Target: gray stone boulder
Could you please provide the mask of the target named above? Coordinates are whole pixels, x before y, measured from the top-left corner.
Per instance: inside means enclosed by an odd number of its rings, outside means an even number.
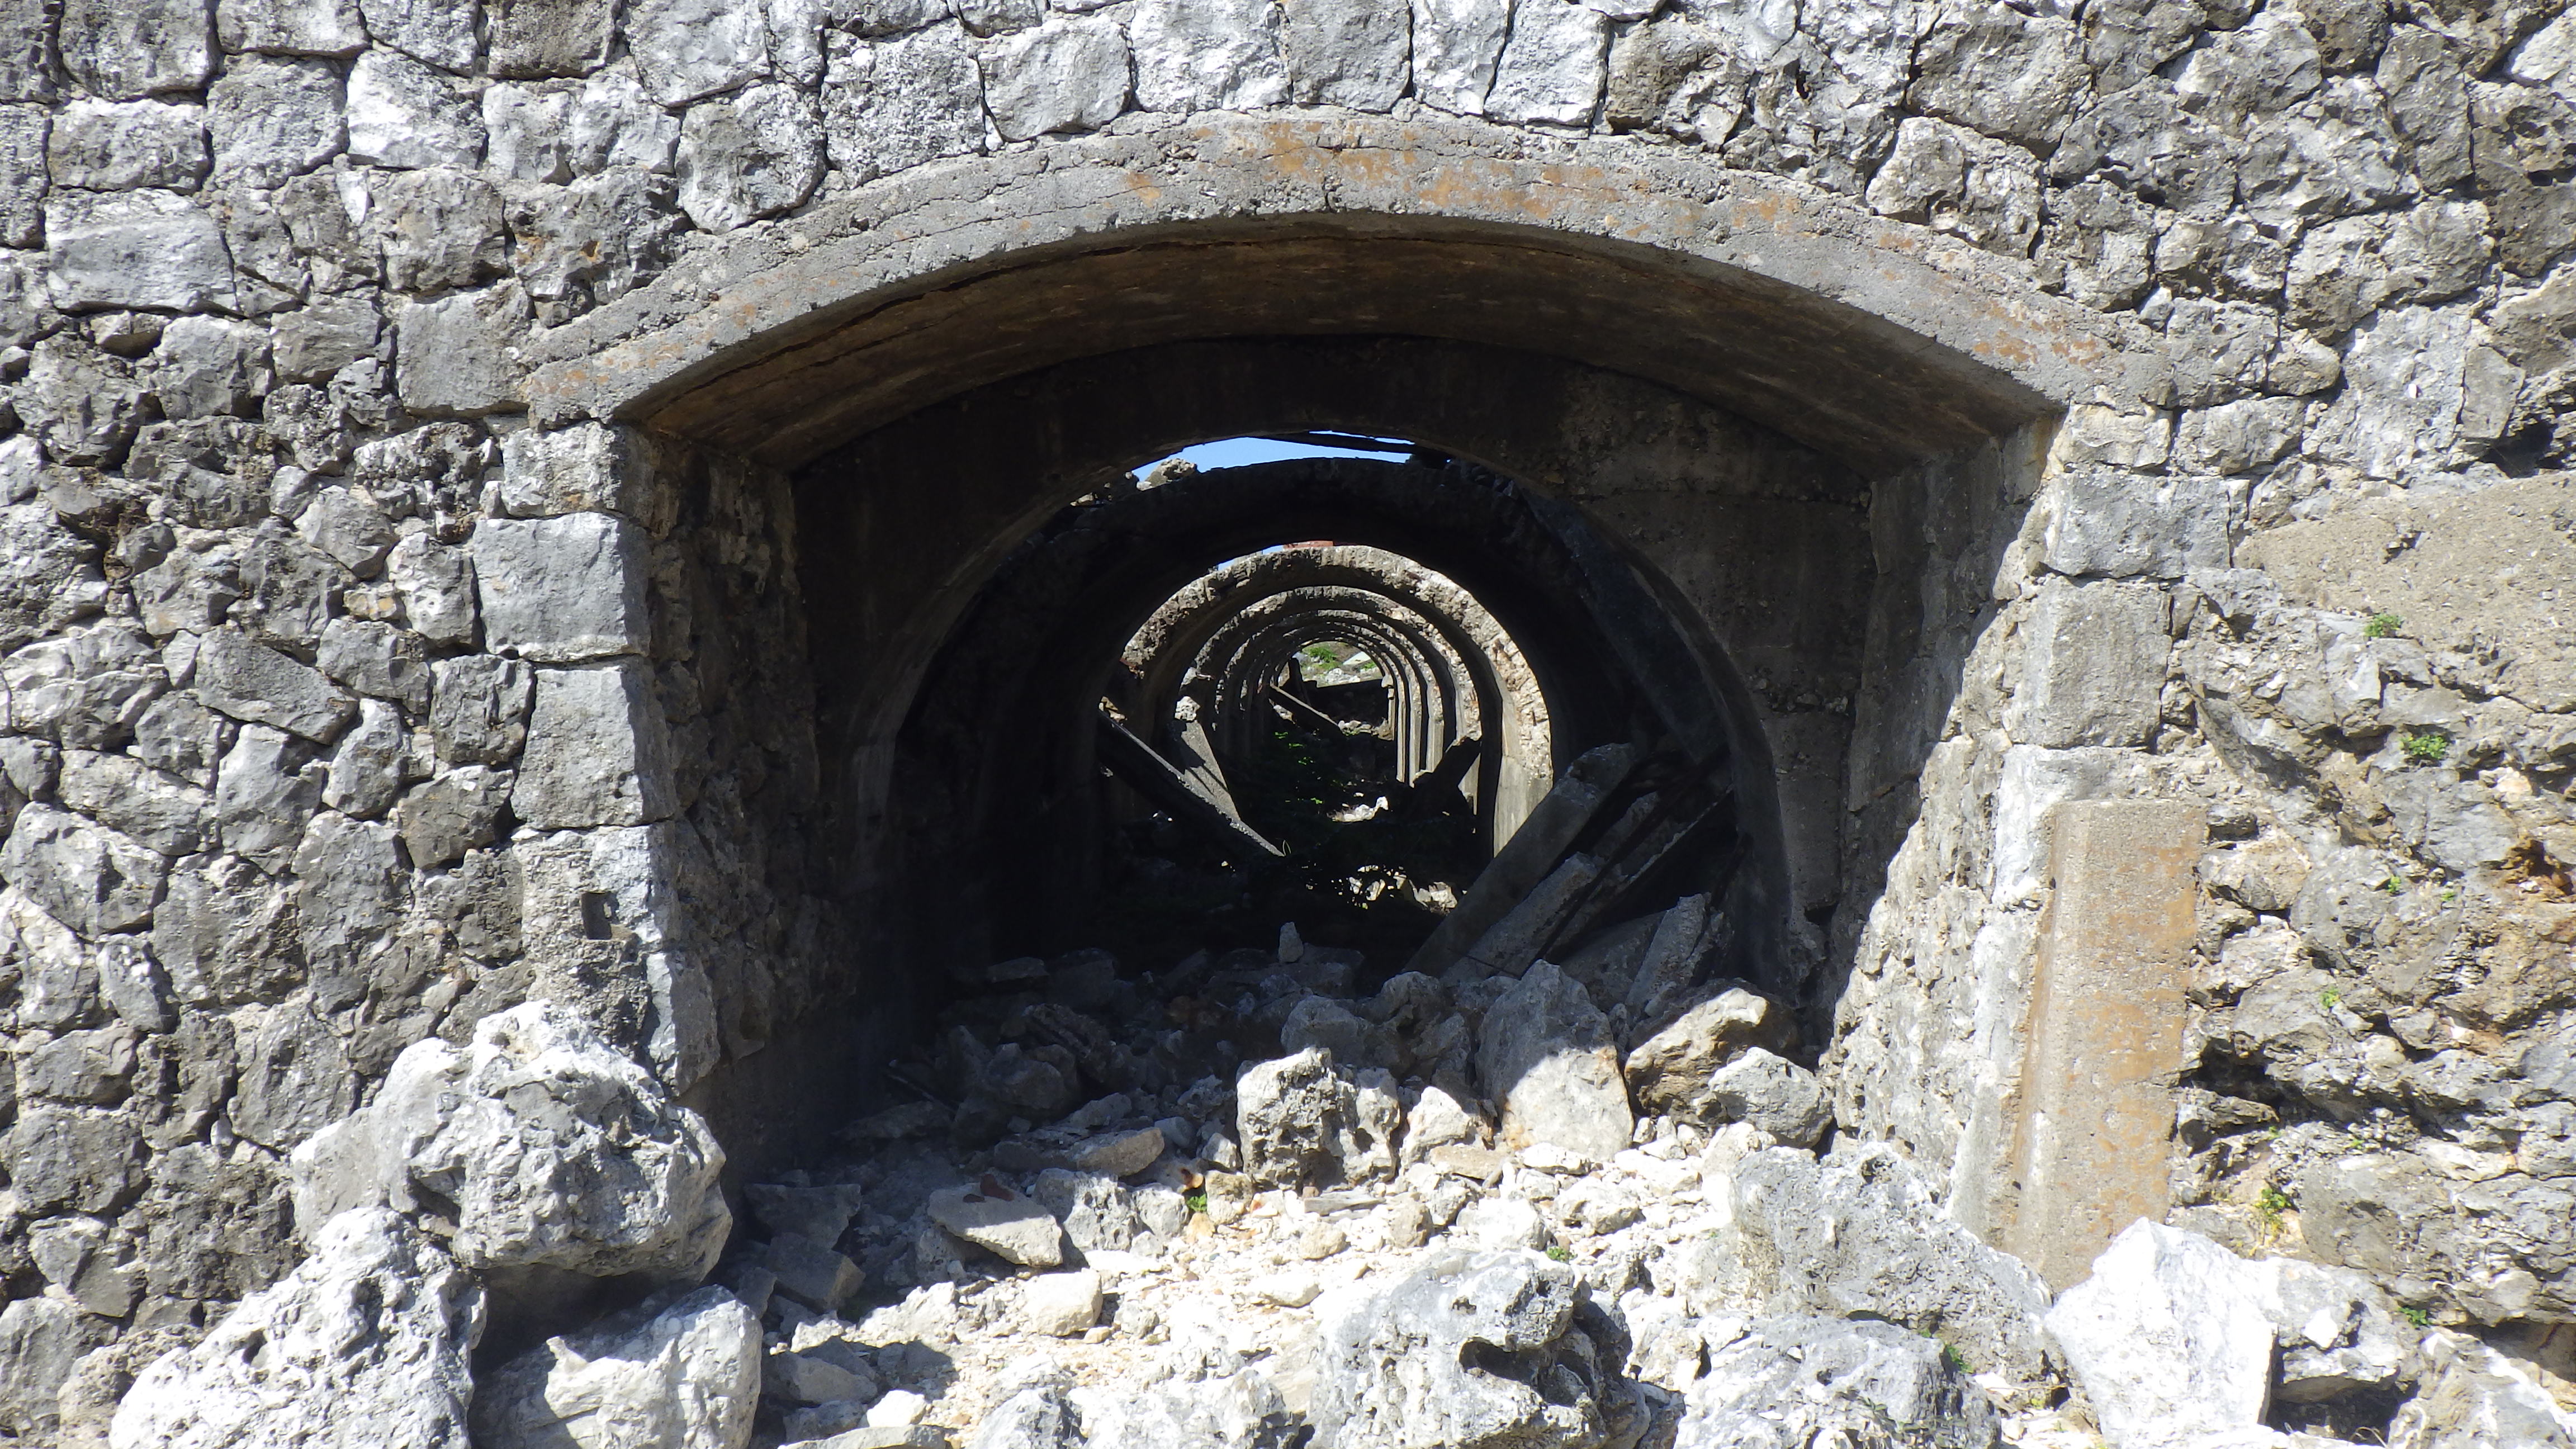
[[[471,1380],[467,1360],[482,1328],[482,1296],[471,1275],[397,1214],[376,1206],[337,1216],[313,1233],[313,1254],[283,1281],[246,1299],[195,1347],[165,1356],[139,1375],[115,1414],[108,1439],[114,1449],[229,1449],[233,1446],[402,1444],[420,1449],[466,1449]]]
[[[1630,1391],[1596,1361],[1596,1337],[1577,1329],[1581,1277],[1571,1268],[1530,1252],[1442,1255],[1374,1296],[1346,1305],[1323,1326],[1310,1414],[1317,1449],[1505,1449],[1585,1449],[1604,1442],[1634,1414]]]
[[[1781,1147],[1753,1153],[1736,1166],[1730,1184],[1737,1248],[1749,1295],[1770,1314],[1869,1315],[1942,1337],[1976,1371],[2028,1384],[2050,1378],[2041,1317],[2049,1308],[2048,1288],[2028,1265],[1988,1247],[1943,1212],[1911,1168],[1890,1146],[1872,1144],[1820,1163],[1808,1153]]]
[[[1091,1449],[1289,1449],[1304,1437],[1304,1420],[1292,1412],[1268,1377],[1240,1354],[1205,1334],[1180,1334],[1135,1380],[1084,1404],[1083,1427]]]
[[[2359,1390],[2384,1387],[2414,1377],[2416,1340],[2423,1334],[2402,1320],[2393,1299],[2361,1272],[2276,1257],[2243,1264],[2242,1281],[2256,1305],[2273,1325],[2280,1355],[2275,1397],[2289,1402],[2317,1402]]]
[[[1950,1361],[1940,1342],[1886,1323],[1802,1316],[1760,1319],[1730,1345],[1710,1345],[1707,1372],[1690,1385],[1672,1449],[1801,1449],[1824,1444],[1915,1449],[1989,1449],[2000,1440],[2000,1419],[1984,1392]]]
[[[1070,1376],[1042,1362],[1032,1364],[1009,1385],[1012,1391],[984,1417],[968,1444],[969,1449],[1080,1449],[1085,1442],[1080,1413],[1071,1398],[1073,1383]]]
[[[979,1187],[950,1189],[931,1194],[925,1207],[932,1222],[952,1236],[992,1252],[1015,1265],[1050,1269],[1062,1264],[1064,1255],[1064,1230],[1042,1202],[1015,1194],[989,1179]]]
[[[2270,1396],[2273,1326],[2249,1290],[2242,1260],[2203,1236],[2141,1220],[2120,1234],[2095,1262],[2093,1275],[2063,1293],[2044,1319],[2090,1399],[2097,1420],[2116,1449],[2144,1449],[2197,1435],[2260,1427]]]
[[[762,1346],[759,1316],[723,1287],[709,1286],[659,1308],[652,1303],[602,1321],[581,1333],[553,1338],[486,1376],[476,1387],[471,1420],[475,1443],[485,1449],[739,1449],[748,1441],[761,1386]]]
[[[1629,1145],[1634,1123],[1617,1051],[1606,1020],[1582,986],[1553,963],[1538,962],[1485,1012],[1478,1037],[1477,1068],[1486,1094],[1502,1103],[1501,1144],[1514,1150],[1545,1143],[1596,1161],[1606,1161]]]
[[[522,1274],[543,1280],[551,1273],[695,1283],[712,1267],[731,1225],[718,1181],[724,1155],[702,1118],[676,1103],[662,1084],[560,1003],[534,1002],[482,1019],[463,1051],[434,1039],[406,1048],[367,1108],[322,1130],[293,1152],[291,1163],[298,1220],[316,1223],[353,1208],[380,1204],[453,1222],[451,1249],[464,1265],[508,1281]]]

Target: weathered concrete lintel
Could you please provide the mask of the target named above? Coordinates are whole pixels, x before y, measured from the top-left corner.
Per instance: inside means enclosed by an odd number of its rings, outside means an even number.
[[[1006,156],[968,158],[916,168],[784,221],[736,234],[637,293],[530,341],[529,399],[538,418],[637,417],[789,464],[954,391],[1081,355],[1162,341],[1263,331],[1420,333],[1513,343],[1517,330],[1728,405],[1856,461],[1913,457],[2081,400],[2134,401],[2158,388],[2163,366],[2135,326],[2038,291],[2023,266],[1809,188],[1614,138],[1549,145],[1487,122],[1318,116],[1286,120],[1207,115],[1148,119]],[[1376,257],[1405,253],[1389,285],[1316,290],[1311,274],[1355,267],[1350,242]],[[1756,338],[1764,368],[1794,367],[1801,386],[1775,389],[1735,358]],[[1630,348],[1611,327],[1622,313],[1666,345]],[[1839,378],[1875,406],[1846,406],[1817,394]],[[1070,301],[1088,305],[1080,327],[1062,325]],[[1522,296],[1528,305],[1497,311],[1493,296]],[[827,388],[848,394],[812,418]]]

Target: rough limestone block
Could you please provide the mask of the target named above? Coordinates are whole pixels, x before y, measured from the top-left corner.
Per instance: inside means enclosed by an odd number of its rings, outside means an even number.
[[[2184,1067],[2183,1046],[2198,894],[2196,869],[2207,831],[2201,807],[2187,802],[2094,800],[2061,804],[2051,812],[2053,895],[2044,922],[2031,989],[2026,1055],[2015,1100],[2006,1103],[2017,1196],[1995,1224],[1995,1238],[2059,1286],[2073,1281],[2111,1236],[2139,1217],[2161,1222],[2169,1202],[2167,1161],[2175,1127],[2174,1080]]]
[[[181,312],[200,311],[228,303],[234,293],[231,260],[215,217],[183,196],[161,189],[111,194],[56,193],[45,206],[49,297],[66,312],[136,307]]]
[[[476,1442],[494,1449],[541,1445],[653,1445],[676,1449],[734,1449],[747,1442],[760,1396],[763,1358],[759,1316],[723,1287],[709,1285],[648,1316],[643,1308],[616,1314],[577,1333],[553,1338],[484,1376],[475,1385],[471,1416]]]
[[[2149,478],[2100,467],[2067,475],[2054,492],[2043,538],[2043,561],[2051,570],[2068,575],[2179,578],[2192,569],[2227,568],[2230,561],[2230,489],[2215,477]]]
[[[869,42],[835,34],[829,38],[829,77],[825,92],[824,124],[830,161],[854,181],[864,181],[942,157],[975,153],[983,148],[985,119],[982,74],[955,27],[940,26],[892,40]]]
[[[8,1165],[13,1191],[23,1211],[39,1214],[57,1209],[93,1214],[109,1213],[125,1205],[141,1185],[145,1146],[135,1125],[127,1114],[84,1106],[30,1103],[22,1111],[8,1139]]]
[[[702,230],[722,232],[799,206],[820,182],[825,166],[824,126],[811,96],[785,84],[760,84],[729,96],[708,99],[691,107],[683,121],[679,147],[679,206]]]
[[[1280,104],[1288,98],[1288,73],[1278,49],[1278,10],[1266,0],[1141,0],[1127,15],[1128,35],[1136,57],[1135,93],[1139,106],[1156,111],[1245,110]]]
[[[518,758],[525,740],[536,671],[525,662],[489,655],[469,655],[438,661],[432,666],[433,685],[429,724],[442,762],[505,765]]]
[[[486,139],[479,106],[440,74],[410,58],[390,51],[372,50],[351,66],[346,91],[347,146],[351,158],[397,168],[451,166],[470,169],[480,164]]]
[[[2047,747],[2144,745],[2154,736],[2171,641],[2167,631],[2168,600],[2161,588],[2108,582],[2077,586],[2052,576],[2043,585],[2020,630],[2023,653],[2019,684],[2006,713],[2007,727],[2017,742]]]
[[[473,1392],[468,1357],[482,1328],[481,1289],[452,1259],[396,1214],[376,1208],[340,1216],[314,1228],[312,1255],[285,1280],[245,1300],[195,1347],[167,1355],[140,1375],[118,1408],[108,1441],[117,1449],[207,1449],[261,1442],[288,1412],[312,1443],[397,1443],[424,1449],[467,1449],[467,1408]]]
[[[2143,1449],[2188,1437],[2260,1426],[2270,1388],[2273,1329],[2242,1283],[2243,1262],[2207,1238],[2137,1219],[2092,1264],[2091,1276],[2067,1289],[2044,1320],[2082,1384],[2104,1433],[2118,1449]]]
[[[384,1204],[404,1214],[435,1210],[455,1223],[450,1249],[471,1268],[549,1267],[599,1278],[639,1274],[652,1281],[696,1283],[712,1267],[731,1225],[718,1180],[724,1156],[703,1118],[674,1101],[652,1074],[605,1041],[566,1002],[531,1002],[482,1019],[463,1050],[432,1038],[404,1049],[368,1107],[326,1128],[293,1152],[291,1164],[298,1218],[307,1221],[355,1208]]]
[[[528,824],[547,829],[641,824],[667,817],[675,807],[667,737],[647,664],[631,660],[601,667],[539,670],[526,744],[512,795],[512,809]]]
[[[461,75],[474,68],[476,5],[467,0],[358,0],[367,28],[375,42],[390,46],[426,64]]]
[[[487,9],[491,41],[489,66],[492,76],[514,79],[585,75],[606,64],[614,35],[615,0],[492,0]]]
[[[630,0],[624,27],[643,84],[659,105],[677,106],[766,78],[770,73],[766,22],[762,6],[715,0]]]
[[[499,499],[504,512],[529,519],[584,511],[619,515],[658,533],[670,527],[674,502],[661,474],[653,443],[640,431],[620,425],[585,423],[559,430],[522,429],[503,439]]]
[[[43,201],[49,185],[45,164],[51,118],[42,108],[31,106],[0,107],[0,184],[0,242],[14,248],[38,245],[44,225]],[[34,320],[31,316],[21,331],[31,330]]]
[[[1606,15],[1569,0],[1524,0],[1515,7],[1509,36],[1485,102],[1486,114],[1507,122],[1585,125],[1590,122],[1606,81],[1611,24]]]
[[[151,101],[107,102],[81,99],[56,113],[46,146],[46,165],[55,186],[95,190],[123,190],[139,188],[193,189],[208,171],[205,109]]]
[[[472,642],[478,617],[470,557],[466,550],[438,543],[427,530],[404,536],[384,557],[385,575],[401,597],[405,624],[425,640],[437,644],[463,644]]]
[[[1544,1143],[1598,1162],[1608,1161],[1629,1145],[1634,1122],[1609,1025],[1581,986],[1552,963],[1541,960],[1487,1011],[1478,1038],[1477,1069],[1487,1095],[1504,1103],[1498,1141],[1515,1151]]]
[[[216,62],[210,0],[64,0],[57,33],[63,67],[92,95],[116,101],[162,93],[194,91],[205,84]]]
[[[1037,1200],[1008,1194],[990,1197],[972,1188],[954,1188],[931,1194],[925,1208],[931,1220],[946,1232],[1024,1267],[1054,1268],[1063,1262],[1064,1236],[1057,1219]]]
[[[392,288],[417,294],[477,285],[501,271],[507,254],[500,194],[479,176],[448,167],[430,167],[385,177],[377,182],[365,231],[381,252],[384,280]]]
[[[1063,19],[1001,37],[978,53],[985,99],[996,128],[1006,140],[1023,140],[1051,132],[1097,129],[1122,111],[1129,86],[1129,59],[1125,35],[1114,23],[1094,18]]]
[[[650,642],[651,623],[648,613],[649,536],[629,520],[605,513],[571,513],[535,519],[487,519],[477,526],[469,543],[488,648],[541,662],[564,663],[641,652]]]
[[[47,0],[0,0],[0,101],[51,101],[56,95],[52,14]]]
[[[1293,103],[1335,105],[1366,111],[1386,111],[1404,93],[1409,77],[1410,24],[1406,8],[1373,0],[1309,0],[1285,7],[1280,41],[1289,73]]]
[[[1998,1442],[1999,1417],[1984,1391],[1950,1361],[1941,1341],[1887,1323],[1787,1316],[1759,1320],[1742,1336],[1722,1346],[1712,1343],[1707,1372],[1687,1384],[1687,1405],[1675,1442],[1680,1445],[1872,1443],[1898,1424],[1911,1442],[1928,1445],[1991,1445]]]
[[[574,96],[567,131],[574,169],[582,175],[594,174],[611,167],[634,167],[654,173],[670,171],[681,127],[681,118],[657,105],[638,79],[632,60],[621,60],[588,79]]]
[[[395,821],[413,865],[425,870],[456,864],[469,851],[495,840],[500,813],[508,801],[514,778],[511,772],[470,765],[452,769],[408,792],[397,808]]]
[[[1066,1338],[1086,1331],[1098,1322],[1103,1303],[1102,1277],[1097,1271],[1042,1273],[1025,1282],[1016,1325],[1023,1332]]]
[[[1400,1281],[1331,1316],[1323,1327],[1311,1415],[1320,1449],[1388,1449],[1422,1444],[1569,1446],[1606,1441],[1599,1392],[1609,1388],[1575,1322],[1581,1280],[1572,1268],[1527,1251],[1439,1255]],[[1477,1365],[1484,1353],[1528,1366],[1528,1379],[1492,1374]]]
[[[338,68],[320,60],[277,59],[239,61],[209,89],[208,105],[217,174],[271,187],[322,165],[341,150],[347,137],[343,119],[346,89]]]
[[[30,1440],[48,1438],[58,1423],[57,1395],[96,1336],[96,1330],[72,1304],[55,1297],[40,1295],[16,1300],[0,1311],[0,1425]]]
[[[227,628],[205,636],[199,646],[196,662],[196,688],[201,700],[210,707],[244,722],[272,725],[318,743],[331,743],[356,714],[356,702],[317,670]]]
[[[367,36],[357,0],[218,0],[216,17],[217,35],[225,51],[300,56],[351,57],[366,46]]]
[[[405,302],[395,312],[397,386],[404,406],[424,415],[481,416],[519,404],[520,369],[510,353],[529,325],[529,304],[519,283],[510,281],[478,291],[454,294],[431,302]]]

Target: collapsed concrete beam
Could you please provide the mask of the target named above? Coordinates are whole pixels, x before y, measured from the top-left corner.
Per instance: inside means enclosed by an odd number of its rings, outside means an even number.
[[[1233,814],[1231,798],[1223,800],[1205,793],[1190,773],[1185,772],[1106,714],[1100,715],[1097,739],[1100,760],[1158,808],[1224,846],[1280,858],[1286,853]]]
[[[1553,871],[1569,846],[1586,829],[1643,758],[1633,744],[1602,745],[1577,758],[1477,878],[1460,901],[1409,960],[1406,970],[1437,976],[1449,968]]]

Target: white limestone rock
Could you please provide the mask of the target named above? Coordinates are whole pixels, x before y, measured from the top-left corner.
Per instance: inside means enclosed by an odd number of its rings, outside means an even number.
[[[96,1333],[78,1308],[58,1297],[39,1295],[13,1301],[0,1311],[0,1427],[30,1439],[48,1437],[58,1426],[57,1395]]]
[[[1634,1121],[1609,1025],[1582,987],[1552,962],[1538,962],[1485,1013],[1478,1040],[1477,1071],[1485,1092],[1503,1105],[1497,1141],[1515,1151],[1543,1142],[1597,1162],[1607,1161],[1629,1145]]]
[[[566,663],[642,651],[651,638],[647,602],[649,537],[633,522],[607,513],[578,512],[537,519],[487,518],[477,526],[469,543],[488,647],[537,662]]]
[[[2415,1343],[2422,1333],[2403,1322],[2391,1297],[2358,1271],[2274,1257],[2242,1265],[2247,1292],[2273,1325],[2281,1354],[2276,1396],[2288,1402],[2316,1402],[2359,1390],[2384,1387],[2413,1375]]]
[[[2016,742],[2051,748],[2142,745],[2150,739],[2158,721],[2166,664],[2172,642],[2165,623],[2169,603],[2163,590],[2149,585],[2113,582],[2074,584],[2053,576],[2044,581],[2021,632],[2025,641],[2019,685],[2006,709],[2006,725]]]
[[[770,73],[768,34],[763,6],[715,0],[630,0],[624,28],[644,87],[663,106],[678,106],[767,78]]]
[[[2049,568],[2068,575],[2178,578],[2193,570],[2229,566],[2231,497],[2225,482],[2211,477],[2145,478],[2112,468],[2091,468],[2066,474],[2050,497],[2041,550]]]
[[[1084,17],[1054,21],[999,37],[978,52],[985,101],[996,129],[1006,140],[1023,140],[1051,132],[1095,129],[1118,116],[1124,105],[1129,85],[1129,59],[1124,32],[1107,20]]]
[[[413,865],[425,870],[456,864],[468,851],[492,842],[497,836],[499,816],[507,804],[514,780],[510,772],[469,765],[448,770],[407,793],[396,808],[395,823]]]
[[[173,318],[153,355],[152,379],[165,416],[174,419],[238,415],[269,390],[267,330],[252,324],[208,317]]]
[[[364,233],[381,252],[384,280],[393,290],[428,293],[478,285],[500,272],[508,252],[500,194],[479,175],[444,165],[393,174],[377,181]]]
[[[926,1209],[932,1222],[959,1239],[984,1248],[1021,1267],[1053,1268],[1063,1263],[1064,1234],[1056,1219],[1037,1199],[1008,1194],[992,1196],[971,1188],[954,1188],[931,1194]]]
[[[533,1002],[482,1019],[463,1051],[433,1038],[404,1049],[367,1108],[332,1125],[294,1151],[290,1165],[299,1220],[314,1221],[357,1207],[385,1204],[405,1213],[454,1214],[450,1248],[462,1264],[480,1271],[547,1267],[600,1278],[636,1274],[684,1284],[701,1280],[722,1248],[731,1221],[718,1182],[724,1155],[703,1120],[561,1003]]]
[[[633,167],[658,174],[671,171],[681,128],[681,118],[656,103],[638,78],[632,59],[612,64],[591,77],[574,93],[567,124],[572,166],[578,174],[594,174],[613,167]]]
[[[1278,10],[1266,0],[1139,0],[1127,17],[1128,35],[1136,56],[1136,98],[1142,108],[1159,111],[1246,110],[1283,103],[1290,93],[1287,70],[1278,48]]]
[[[1344,1306],[1324,1323],[1310,1413],[1317,1449],[1402,1449],[1430,1443],[1460,1449],[1572,1449],[1604,1442],[1605,1377],[1589,1358],[1590,1340],[1573,1331],[1581,1279],[1572,1269],[1530,1252],[1437,1256],[1395,1284]],[[1487,1353],[1507,1357],[1524,1371],[1508,1377],[1484,1371],[1475,1360]]]
[[[2020,148],[1947,123],[1918,117],[1899,123],[1895,147],[1867,188],[1866,199],[1877,213],[1926,224],[2000,255],[2019,257],[2028,255],[2042,219],[2037,159]]]
[[[261,54],[345,58],[365,48],[367,37],[358,0],[218,0],[216,12],[217,35],[224,51]]]
[[[1753,1446],[1898,1443],[1989,1449],[1999,1443],[2001,1422],[1985,1392],[1946,1360],[1941,1343],[1891,1324],[1816,1317],[1776,1317],[1758,1321],[1731,1343],[1711,1343],[1707,1371],[1687,1387],[1685,1413],[1673,1440],[1674,1449],[1749,1449]]]
[[[59,192],[45,206],[48,292],[55,307],[68,311],[138,308],[183,312],[206,310],[230,302],[234,289],[231,260],[215,217],[183,196],[162,189],[106,194]]]
[[[2507,1357],[2466,1335],[2438,1329],[2424,1337],[2424,1380],[2415,1398],[2401,1407],[2389,1430],[2386,1443],[2393,1449],[2569,1449],[2576,1444],[2576,1420]]]
[[[2193,1435],[2260,1427],[2270,1392],[2273,1328],[2245,1283],[2245,1264],[2222,1247],[2196,1234],[2140,1220],[2121,1233],[2095,1262],[2092,1275],[2061,1295],[2044,1320],[2085,1389],[2105,1434],[2118,1449],[2144,1449]]]
[[[1236,1081],[1236,1125],[1245,1172],[1259,1183],[1288,1187],[1312,1183],[1357,1182],[1394,1173],[1403,1126],[1401,1103],[1392,1095],[1393,1079],[1376,1068],[1359,1074],[1358,1080],[1337,1070],[1329,1050],[1311,1046],[1291,1056],[1248,1066]]]
[[[2050,1303],[2046,1286],[2028,1265],[1986,1246],[1945,1214],[1907,1162],[1888,1145],[1870,1144],[1820,1163],[1806,1151],[1768,1145],[1760,1132],[1737,1126],[1722,1130],[1718,1141],[1739,1154],[1747,1143],[1763,1145],[1736,1163],[1727,1179],[1726,1199],[1735,1227],[1743,1293],[1768,1313],[1874,1317],[1943,1337],[1978,1373],[1997,1373],[2016,1383],[2036,1383],[2050,1377],[2041,1318]]]
[[[890,40],[872,42],[836,33],[829,37],[829,77],[825,92],[825,131],[831,164],[858,183],[942,157],[975,153],[986,144],[982,73],[956,27],[942,25]]]
[[[668,817],[676,807],[669,744],[649,665],[630,660],[597,667],[540,670],[512,807],[524,822],[546,829],[642,824]]]
[[[213,138],[215,171],[219,177],[237,177],[254,185],[277,186],[291,177],[311,171],[340,152],[347,137],[343,114],[347,90],[338,68],[325,61],[300,59],[247,59],[234,64],[209,88],[208,112]]]
[[[205,108],[152,101],[108,102],[80,99],[55,114],[46,147],[46,167],[56,187],[109,191],[150,187],[191,190],[208,172]]]
[[[470,169],[480,165],[486,137],[478,104],[441,75],[413,59],[391,51],[371,50],[351,65],[346,90],[347,151],[353,159],[395,168],[449,166]]]
[[[821,181],[825,160],[824,129],[812,98],[788,84],[759,84],[730,96],[704,100],[691,107],[684,118],[678,151],[678,205],[701,229],[719,233],[800,205]]]
[[[283,1281],[247,1299],[195,1347],[167,1355],[140,1374],[116,1412],[108,1438],[113,1449],[244,1449],[284,1443],[319,1445],[401,1444],[422,1449],[467,1449],[467,1410],[472,1391],[468,1357],[482,1330],[482,1296],[471,1275],[394,1212],[364,1207],[322,1222],[313,1232],[312,1255]]]
[[[439,759],[444,762],[507,765],[519,757],[525,740],[535,678],[533,667],[519,661],[479,653],[438,661],[432,666],[433,686],[429,721]]]
[[[56,787],[62,804],[168,857],[191,854],[211,836],[212,797],[204,790],[151,767],[133,755],[66,750]]]
[[[56,919],[89,938],[148,925],[168,871],[167,861],[150,848],[121,834],[49,805],[29,804],[19,811],[5,845],[0,847],[0,876]]]
[[[453,0],[358,0],[369,33],[378,43],[389,45],[426,64],[459,74],[471,72],[476,58],[476,3]]]
[[[1407,8],[1371,0],[1311,0],[1284,8],[1280,43],[1290,77],[1290,99],[1297,104],[1337,105],[1364,111],[1387,111],[1405,93],[1409,79],[1410,24]]]
[[[400,793],[409,761],[409,740],[398,709],[378,699],[361,700],[359,723],[341,738],[330,759],[323,803],[354,818],[368,819],[383,815]]]
[[[725,1288],[709,1285],[656,1310],[654,1302],[609,1318],[578,1333],[555,1337],[488,1374],[475,1388],[471,1418],[476,1443],[486,1449],[738,1449],[748,1441],[763,1379],[760,1318]]]
[[[1589,124],[1606,82],[1611,25],[1606,15],[1570,0],[1522,0],[1514,9],[1510,31],[1485,102],[1485,113],[1501,121],[1581,126]]]
[[[650,281],[671,260],[682,225],[674,180],[625,167],[594,176],[584,176],[561,188],[517,188],[510,199],[510,229],[517,242],[516,272],[532,296],[543,302],[606,303]]]
[[[1103,1302],[1102,1277],[1093,1270],[1043,1273],[1024,1281],[1017,1324],[1025,1332],[1055,1337],[1069,1337],[1086,1331],[1098,1322]]]

